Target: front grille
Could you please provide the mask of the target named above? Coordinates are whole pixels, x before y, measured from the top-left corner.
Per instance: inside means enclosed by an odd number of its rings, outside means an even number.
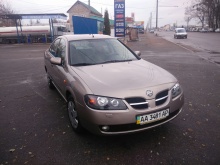
[[[148,107],[148,103],[144,98],[138,97],[135,97],[131,98],[127,98],[125,99],[129,105],[135,109],[147,109]]]
[[[180,111],[180,109],[179,109],[175,111],[171,113],[170,113],[168,117],[154,122],[142,125],[139,125],[135,123],[131,124],[115,125],[111,125],[109,126],[109,130],[105,132],[120,132],[129,131],[141,129],[151,127],[158,124],[162,123],[172,118],[177,115]],[[104,131],[101,128],[103,127],[101,126],[99,126],[100,130]]]
[[[156,106],[157,106],[161,105],[165,103],[168,97],[168,90],[164,90],[166,91],[163,91],[157,94],[156,96],[155,103],[156,101]]]

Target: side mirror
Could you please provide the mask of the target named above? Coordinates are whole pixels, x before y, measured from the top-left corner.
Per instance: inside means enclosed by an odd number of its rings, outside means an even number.
[[[135,54],[139,56],[141,56],[141,52],[139,51],[135,51]]]
[[[52,57],[50,60],[51,63],[55,65],[61,65],[62,63],[62,59],[59,57]]]

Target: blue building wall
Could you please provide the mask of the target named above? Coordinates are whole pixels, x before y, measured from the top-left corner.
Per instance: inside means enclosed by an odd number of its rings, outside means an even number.
[[[73,24],[73,28],[74,34],[98,34],[98,24],[96,19],[86,18],[85,17],[73,16],[72,18]]]

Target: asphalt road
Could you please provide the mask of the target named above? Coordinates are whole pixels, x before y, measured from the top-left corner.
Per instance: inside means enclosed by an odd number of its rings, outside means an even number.
[[[13,164],[50,165],[80,164],[87,165],[108,164],[116,165],[145,164],[179,164],[201,164],[209,165],[219,164],[220,160],[219,156],[220,150],[220,116],[220,74],[219,65],[214,64],[179,46],[151,34],[141,35],[140,41],[126,43],[134,50],[141,50],[143,58],[168,70],[178,78],[185,92],[185,104],[182,113],[174,120],[162,126],[143,132],[129,135],[105,137],[93,135],[87,132],[79,135],[73,132],[70,126],[66,109],[66,104],[56,90],[51,90],[47,88],[46,75],[44,70],[43,53],[49,45],[0,45],[0,151],[0,164]]]
[[[164,38],[170,41],[178,44],[182,44],[190,46],[196,48],[196,49],[208,52],[218,52],[220,55],[220,33],[213,33],[215,32],[209,33],[191,32],[187,32],[188,34],[188,38],[186,39],[174,39],[174,32],[169,32],[163,31],[165,32],[159,32],[158,34]]]

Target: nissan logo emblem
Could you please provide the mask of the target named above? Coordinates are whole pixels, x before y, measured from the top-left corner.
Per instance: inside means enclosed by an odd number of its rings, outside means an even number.
[[[147,96],[152,97],[153,95],[153,91],[149,90],[146,91]]]

